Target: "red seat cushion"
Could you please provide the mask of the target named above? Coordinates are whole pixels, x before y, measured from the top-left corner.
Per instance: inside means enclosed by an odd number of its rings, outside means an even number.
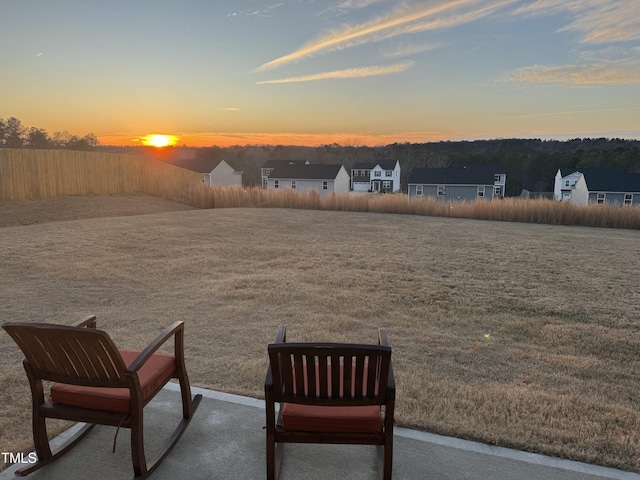
[[[281,420],[283,429],[293,431],[326,432],[341,433],[345,432],[362,433],[380,433],[382,429],[382,420],[381,409],[379,405],[367,406],[348,406],[344,407],[303,405],[299,404],[283,403]]]
[[[125,413],[130,413],[130,394],[128,388],[114,388],[90,387],[56,383],[51,388],[51,399],[53,403],[112,412]],[[153,354],[138,371],[138,377],[142,389],[144,402],[148,399],[171,378],[175,370],[175,359],[174,355],[158,354]],[[125,364],[129,366],[141,352],[137,351],[119,350]]]

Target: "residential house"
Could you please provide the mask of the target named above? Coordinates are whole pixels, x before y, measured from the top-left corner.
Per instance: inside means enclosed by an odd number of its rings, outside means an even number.
[[[275,168],[270,174],[267,180],[266,189],[279,189],[290,188],[300,191],[313,189],[317,190],[322,194],[327,194],[330,192],[349,192],[349,176],[347,171],[342,165],[310,164],[294,164]]]
[[[571,198],[571,193],[580,177],[582,176],[582,173],[573,169],[560,168],[556,174],[554,184],[554,192],[553,196],[555,200],[562,201],[569,201]]]
[[[237,171],[224,160],[192,158],[178,159],[168,162],[173,165],[193,171],[201,174],[203,179],[203,183],[211,185],[222,186],[237,185],[242,186],[242,178],[243,172]]]
[[[398,160],[385,160],[383,161],[354,164],[351,170],[351,190],[355,191],[370,192],[397,192],[401,190],[400,178],[401,168]]]
[[[292,165],[308,165],[310,161],[294,160],[269,160],[262,166],[261,171],[261,183],[263,188],[267,188],[267,181],[272,171],[277,168]]]
[[[503,197],[505,193],[506,175],[506,169],[498,165],[472,165],[470,166],[459,166],[444,168],[414,168],[408,180],[408,193],[409,197],[429,196],[448,201],[472,201],[480,198],[491,199]]]
[[[591,203],[601,204],[606,203],[617,203],[623,205],[640,205],[640,174],[633,174],[607,169],[588,169],[581,171],[574,169],[559,169],[556,174],[554,186],[554,198],[561,201],[568,201],[580,205]]]

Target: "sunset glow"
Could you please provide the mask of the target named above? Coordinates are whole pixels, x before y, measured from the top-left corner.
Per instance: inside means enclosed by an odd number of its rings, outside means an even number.
[[[399,2],[375,0],[328,0],[321,2],[235,0],[231,2],[189,2],[189,8],[159,10],[148,16],[146,3],[114,0],[106,10],[89,3],[81,10],[66,2],[3,2],[0,30],[6,38],[29,38],[0,51],[2,70],[21,74],[0,75],[0,91],[6,92],[0,105],[0,118],[16,117],[26,125],[53,133],[67,131],[80,137],[93,132],[101,145],[165,147],[184,145],[192,147],[244,145],[383,145],[391,143],[471,140],[493,138],[640,138],[640,16],[638,0],[404,0]]]
[[[140,140],[145,146],[162,147],[172,146],[176,144],[178,137],[171,135],[150,134],[143,137]]]

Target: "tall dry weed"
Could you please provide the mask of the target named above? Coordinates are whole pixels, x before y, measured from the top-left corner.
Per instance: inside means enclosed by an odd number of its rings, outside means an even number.
[[[199,185],[187,191],[183,201],[199,208],[223,208],[246,207],[305,209],[402,214],[475,219],[557,225],[636,229],[640,229],[640,206],[625,206],[613,204],[579,206],[569,203],[546,199],[532,199],[510,198],[506,199],[446,202],[437,200],[433,197],[411,198],[403,194],[372,195],[368,194],[338,193],[332,192],[323,196],[316,190],[297,191],[292,189],[268,190],[257,187],[245,188],[237,186],[221,187]]]

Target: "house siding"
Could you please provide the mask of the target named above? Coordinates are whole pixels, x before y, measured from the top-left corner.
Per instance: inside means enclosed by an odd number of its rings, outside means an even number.
[[[279,178],[275,179],[269,178],[267,181],[267,189],[275,189],[275,181],[278,181],[279,186],[278,190],[287,189],[291,189],[291,182],[293,179],[296,183],[296,191],[317,190],[322,194],[334,191],[335,184],[335,180],[305,180],[297,179]],[[328,181],[328,186],[327,190],[322,190],[322,185],[324,181]]]
[[[339,171],[333,183],[333,190],[336,192],[350,192],[350,178],[349,174],[343,166]]]
[[[222,160],[219,165],[215,167],[209,175],[209,182],[211,185],[222,186],[229,186],[233,185],[242,186],[242,172],[236,172],[229,164]]]
[[[621,192],[589,192],[588,197],[588,203],[597,203],[597,198],[599,193],[605,193],[605,203],[616,203],[622,205],[624,204],[624,198],[627,193]],[[628,192],[632,195],[632,205],[640,205],[640,194]]]
[[[278,181],[278,189],[291,188],[291,182],[296,181],[296,191],[316,190],[322,195],[326,195],[330,192],[349,192],[350,188],[350,177],[344,166],[341,166],[334,179],[329,178],[311,179],[284,177],[268,177],[266,185],[266,189],[275,189],[275,182]],[[327,182],[327,189],[323,190],[322,186],[325,181]]]
[[[477,196],[478,189],[478,185],[446,185],[444,196],[437,197],[438,185],[427,185],[423,184],[423,191],[422,196],[427,197],[433,197],[439,200],[448,201],[474,201],[480,197]],[[479,198],[493,199],[494,194],[493,189],[493,185],[484,185],[485,189],[485,196]],[[418,184],[410,184],[408,187],[408,193],[409,197],[417,197],[416,192]]]

